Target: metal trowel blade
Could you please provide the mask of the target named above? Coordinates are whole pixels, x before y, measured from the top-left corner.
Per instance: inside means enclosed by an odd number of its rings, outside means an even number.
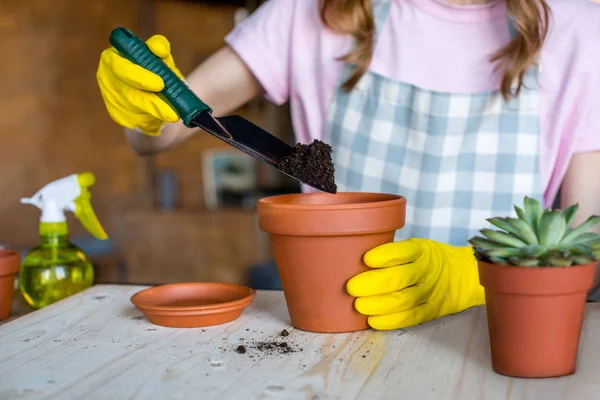
[[[194,116],[191,121],[191,125],[197,126],[241,151],[260,161],[269,165],[284,174],[302,183],[310,186],[318,190],[331,193],[329,190],[304,182],[299,178],[277,168],[277,161],[291,153],[292,147],[278,138],[247,120],[237,115],[214,118],[210,112],[206,111]]]

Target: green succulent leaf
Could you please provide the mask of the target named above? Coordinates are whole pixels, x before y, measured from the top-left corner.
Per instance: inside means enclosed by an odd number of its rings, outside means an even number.
[[[524,222],[529,223],[529,220],[524,211],[519,207],[515,205],[514,208],[517,215],[519,219],[523,220]]]
[[[584,255],[591,254],[592,249],[593,248],[588,245],[584,244],[570,244],[572,245],[561,246],[560,249],[567,251],[571,254],[576,255]]]
[[[526,267],[530,267],[539,266],[539,260],[535,258],[524,258],[512,257],[508,260],[510,261],[512,265]]]
[[[576,265],[586,265],[594,262],[595,260],[594,258],[589,256],[583,255],[574,255],[570,258],[573,260],[573,264]]]
[[[481,231],[482,234],[491,240],[500,243],[513,247],[522,247],[527,245],[527,243],[512,235],[502,232],[484,228]]]
[[[600,243],[600,235],[597,234],[592,232],[587,232],[580,235],[572,242],[570,243],[575,243],[581,245],[591,245],[596,243]]]
[[[561,266],[565,267],[573,265],[572,264],[572,259],[567,257],[555,256],[551,256],[549,257],[548,258],[548,264],[551,266]]]
[[[522,255],[519,248],[505,248],[501,249],[497,249],[485,251],[484,254],[485,254],[490,257],[499,257],[503,258],[514,257],[512,256],[517,257]]]
[[[547,250],[545,247],[538,245],[527,245],[529,246],[524,246],[519,249],[522,255],[526,257],[539,257],[544,254]]]
[[[600,260],[600,250],[593,250],[591,253],[595,260]]]
[[[499,265],[510,265],[510,263],[508,261],[508,260],[498,257],[490,257],[488,258],[491,263]]]
[[[551,210],[544,213],[540,221],[538,238],[541,245],[549,247],[557,245],[565,234],[567,227],[564,219],[560,211]]]
[[[483,250],[502,249],[508,247],[504,244],[500,243],[478,236],[477,236],[470,239],[469,242],[474,248],[478,249]]]
[[[566,243],[570,243],[574,241],[581,235],[589,229],[595,225],[600,222],[600,216],[590,216],[586,221],[577,227],[571,230],[562,237],[562,242]]]
[[[568,257],[570,253],[568,250],[560,248],[553,248],[548,250],[545,256],[548,257],[554,257],[561,258]]]
[[[513,228],[515,232],[512,232],[521,239],[525,241],[526,243],[534,245],[535,244],[539,244],[538,238],[533,228],[527,223],[520,219],[512,218],[508,218],[507,221]]]
[[[538,225],[542,215],[543,211],[541,204],[536,200],[532,198],[526,196],[524,200],[524,210],[527,222],[536,234],[538,231]]]
[[[509,222],[509,218],[502,218],[494,217],[496,218],[491,218],[487,219],[488,222],[497,227],[515,235],[519,236],[519,231]]]
[[[565,218],[566,226],[570,226],[577,212],[579,206],[578,204],[574,204],[569,207],[563,211],[563,214]]]

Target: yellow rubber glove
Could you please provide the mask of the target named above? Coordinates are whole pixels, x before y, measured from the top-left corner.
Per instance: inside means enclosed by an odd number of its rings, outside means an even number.
[[[426,239],[413,238],[376,247],[365,254],[364,261],[372,270],[361,273],[350,279],[347,284],[347,291],[356,298],[355,307],[362,315],[368,315],[368,322],[371,327],[378,330],[390,330],[414,326],[443,316],[460,312],[470,307],[485,304],[484,288],[479,283],[477,262],[471,246],[456,247]]]
[[[97,73],[97,79],[106,108],[112,119],[121,126],[133,129],[137,128],[147,135],[154,136],[159,136],[163,125],[168,122],[175,122],[180,119],[174,110],[156,94],[164,88],[163,80],[157,75],[131,62],[120,55],[114,47],[110,47],[102,52]],[[159,57],[183,80],[182,74],[175,65],[170,49],[170,42],[163,35],[156,35],[145,41],[149,48],[155,55]]]

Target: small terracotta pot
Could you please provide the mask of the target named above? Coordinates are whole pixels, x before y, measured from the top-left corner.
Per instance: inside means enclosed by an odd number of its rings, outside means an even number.
[[[346,284],[351,277],[369,269],[363,262],[364,253],[377,246],[394,240],[395,231],[404,227],[406,201],[405,197],[389,194],[365,193],[309,193],[267,197],[258,201],[258,220],[260,229],[268,233],[281,280],[292,324],[299,329],[312,332],[327,333],[348,332],[368,329],[367,317],[357,312],[354,307],[354,298],[347,293]]]
[[[480,282],[485,288],[487,316],[491,349],[492,367],[497,373],[509,376],[525,378],[545,378],[569,375],[575,372],[580,337],[588,291],[593,287],[595,264],[567,267],[535,267],[531,268],[495,265],[479,261],[479,272]]]
[[[0,249],[0,320],[4,320],[10,317],[11,313],[14,290],[14,283],[16,275],[20,268],[20,253],[11,250]]]

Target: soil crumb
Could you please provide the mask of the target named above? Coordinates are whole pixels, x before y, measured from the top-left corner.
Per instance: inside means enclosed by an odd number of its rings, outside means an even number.
[[[236,348],[236,352],[242,354],[246,353],[246,351],[247,351],[245,346],[243,345],[241,345]]]
[[[285,337],[289,336],[289,332],[285,329],[281,331],[280,335],[284,337]]]
[[[334,167],[331,154],[332,150],[331,146],[319,140],[314,139],[312,143],[308,144],[297,143],[292,149],[290,154],[277,161],[276,166],[278,169],[292,176],[309,185],[326,192],[333,193],[337,193],[337,186],[335,182],[334,171]]]

